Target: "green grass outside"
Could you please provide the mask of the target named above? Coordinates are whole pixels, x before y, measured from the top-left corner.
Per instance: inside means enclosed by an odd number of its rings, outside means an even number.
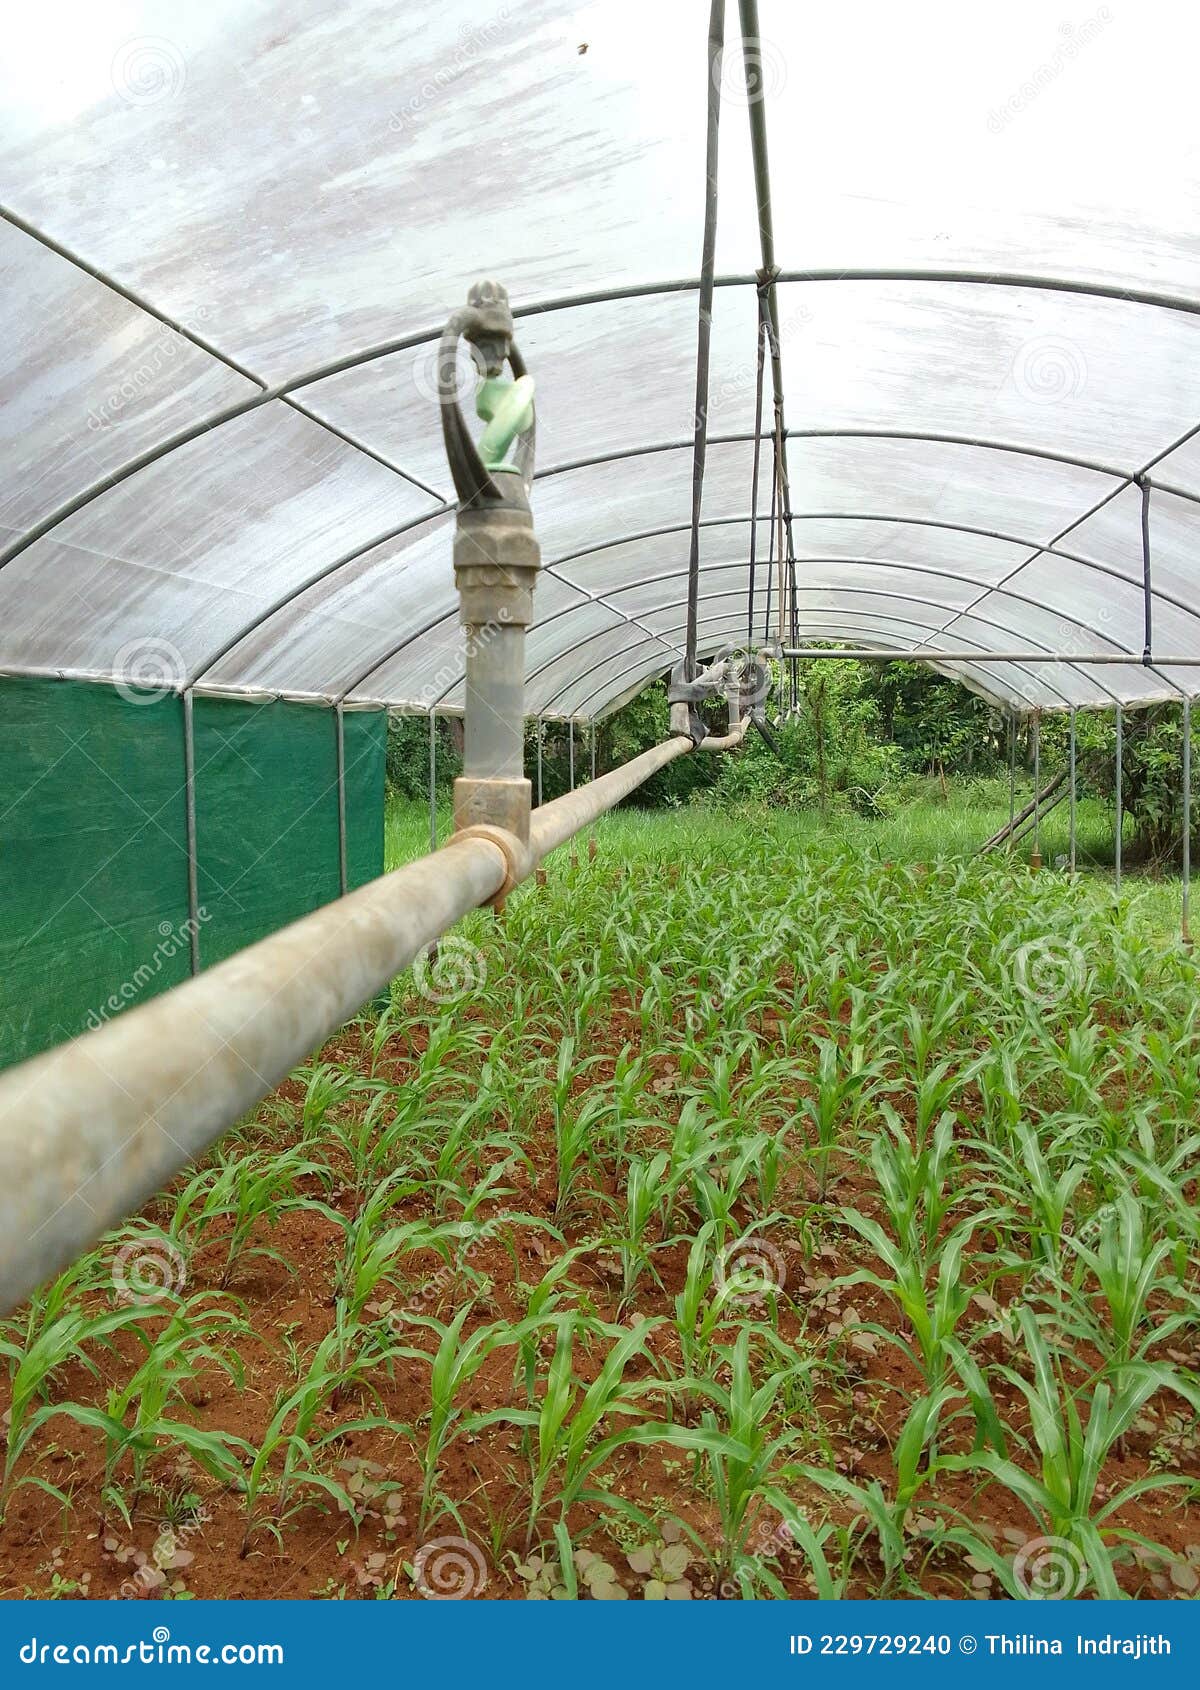
[[[629,862],[684,861],[688,853],[719,854],[733,827],[740,833],[767,830],[780,848],[782,871],[788,850],[827,839],[879,861],[933,862],[941,858],[968,858],[1008,821],[1008,787],[1004,780],[950,784],[944,801],[934,782],[914,783],[915,796],[887,817],[869,818],[843,811],[738,810],[730,815],[710,803],[647,811],[628,805],[602,818],[593,832]],[[1114,834],[1111,808],[1094,799],[1081,798],[1076,810],[1076,855],[1078,874],[1093,887],[1099,907],[1111,906],[1114,887]],[[1125,863],[1121,902],[1136,913],[1147,934],[1172,941],[1180,932],[1182,884],[1178,874],[1149,872]],[[391,796],[385,821],[385,861],[389,869],[427,852],[430,842],[428,806]],[[1060,872],[1070,846],[1066,803],[1045,817],[1040,833],[1045,872]],[[443,843],[452,828],[449,802],[439,806],[438,837]],[[1032,795],[1030,783],[1018,784],[1016,806],[1019,811]],[[1033,841],[1027,836],[1016,849],[1017,860],[1027,861]]]

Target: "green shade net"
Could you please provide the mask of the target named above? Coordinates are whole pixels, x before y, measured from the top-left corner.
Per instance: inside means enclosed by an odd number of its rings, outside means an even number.
[[[337,772],[334,716],[327,710],[279,701],[255,703],[199,696],[194,701],[198,890],[202,965],[208,967],[339,895]]]
[[[352,888],[382,874],[384,867],[384,813],[387,731],[387,712],[382,710],[348,711],[344,714],[345,797],[347,826],[347,885]]]
[[[56,680],[0,679],[0,1062],[11,1063],[61,1041],[186,978],[189,966],[183,722],[180,698]]]
[[[22,1060],[182,981],[190,974],[183,706],[180,699],[63,680],[0,679],[0,1067]],[[195,697],[193,707],[200,963],[207,967],[339,895],[336,714],[330,709],[295,704]],[[382,873],[386,712],[372,711],[344,714],[347,880],[351,887]]]
[[[194,703],[198,877],[201,962],[207,967],[337,897],[340,889],[338,827],[336,713],[328,709],[280,701],[257,703],[198,696]],[[382,871],[382,769],[385,740],[385,712],[344,717],[348,885],[354,885]]]

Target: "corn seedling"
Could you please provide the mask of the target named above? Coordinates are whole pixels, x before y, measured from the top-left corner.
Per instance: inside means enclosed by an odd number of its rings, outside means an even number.
[[[1092,1391],[1085,1420],[1076,1394],[1062,1379],[1034,1313],[1024,1306],[1018,1316],[1033,1374],[1032,1381],[1007,1366],[998,1370],[1027,1399],[1041,1475],[1037,1477],[991,1450],[943,1460],[944,1468],[977,1470],[1008,1491],[1028,1510],[1038,1536],[1057,1538],[1075,1548],[1099,1597],[1111,1600],[1120,1596],[1111,1549],[1103,1530],[1107,1520],[1138,1495],[1186,1482],[1175,1476],[1151,1475],[1124,1485],[1101,1501],[1097,1492],[1106,1458],[1130,1428],[1142,1407],[1157,1390],[1172,1383],[1160,1370],[1141,1364],[1125,1368],[1117,1385],[1100,1382]],[[973,1552],[985,1558],[1011,1594],[1015,1594],[1013,1568],[979,1539],[972,1541]],[[1117,1528],[1107,1534],[1113,1539],[1129,1538],[1129,1534]]]
[[[786,1384],[806,1370],[806,1363],[796,1362],[768,1373],[763,1382],[755,1387],[750,1364],[750,1330],[744,1326],[732,1346],[717,1347],[730,1379],[727,1386],[711,1379],[688,1381],[689,1387],[712,1406],[704,1411],[701,1424],[710,1437],[703,1452],[723,1537],[717,1569],[718,1582],[737,1577],[757,1510],[764,1505],[779,1507],[782,1498],[772,1482],[773,1471],[782,1454],[806,1434],[796,1426],[772,1437],[767,1428],[778,1399]]]

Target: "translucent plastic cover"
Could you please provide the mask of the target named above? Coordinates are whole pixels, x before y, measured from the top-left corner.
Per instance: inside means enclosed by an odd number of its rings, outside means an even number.
[[[545,564],[527,649],[528,710],[595,717],[682,656],[685,638],[704,160],[707,8],[688,0],[533,0],[496,8],[462,0],[50,0],[9,19],[1,74],[0,373],[0,671],[123,681],[143,675],[148,650],[172,687],[429,710],[461,707],[462,645],[451,566],[452,510],[434,383],[435,336],[477,275],[496,275],[511,291],[520,348],[538,385],[538,473],[532,501]],[[1059,19],[1036,0],[1007,5],[979,54],[954,0],[825,10],[763,0],[750,104],[733,6],[722,64],[718,235],[699,575],[701,650],[789,637],[914,653],[1013,708],[1111,707],[1200,692],[1200,292],[1193,75],[1200,18],[1167,0]],[[775,413],[770,360],[763,371],[755,569],[750,571],[761,241],[748,118],[762,110],[769,143],[794,600],[769,529]]]

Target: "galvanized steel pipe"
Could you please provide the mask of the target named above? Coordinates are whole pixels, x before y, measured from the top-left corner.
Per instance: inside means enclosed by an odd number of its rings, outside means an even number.
[[[1182,711],[1182,798],[1183,820],[1182,851],[1182,898],[1181,919],[1182,937],[1185,944],[1191,946],[1190,923],[1191,835],[1192,817],[1191,782],[1191,717],[1190,698],[1184,696]]]
[[[725,734],[717,736],[709,735],[695,748],[700,751],[719,752],[735,749],[743,743],[749,728],[751,719],[746,716]]]
[[[923,645],[911,649],[884,647],[859,648],[846,646],[813,648],[785,645],[779,654],[784,658],[801,660],[806,662],[851,659],[858,661],[918,661],[928,663],[950,661],[982,664],[1034,664],[1053,665],[1064,663],[1076,668],[1084,666],[1142,666],[1140,654],[1130,652],[1104,651],[1070,653],[1023,649],[989,651],[976,648],[940,648]],[[1163,656],[1155,654],[1152,668],[1197,667],[1197,656],[1177,653]]]
[[[1076,873],[1077,861],[1076,822],[1077,788],[1077,751],[1076,712],[1073,707],[1069,713],[1069,867],[1072,874]]]
[[[1033,848],[1032,859],[1034,866],[1041,867],[1040,834],[1041,796],[1040,783],[1040,713],[1035,712],[1032,724],[1034,755],[1034,798],[1033,821]]]
[[[677,735],[597,779],[535,810],[531,816],[529,849],[531,858],[528,872],[551,851],[571,838],[582,828],[615,806],[661,768],[693,749],[691,739]]]
[[[491,623],[484,620],[466,623],[463,780],[523,782],[523,711],[525,625],[497,616]],[[500,598],[502,587],[480,593],[480,598]]]
[[[541,560],[528,499],[533,472],[533,385],[513,340],[513,323],[507,292],[498,282],[482,281],[470,288],[467,309],[451,314],[439,347],[438,386],[448,463],[458,498],[454,544],[454,571],[465,638],[463,767],[454,789],[454,823],[459,831],[478,825],[499,825],[523,841],[527,836],[532,791],[523,769],[524,739],[525,630],[533,618],[533,591]],[[456,391],[456,355],[460,335],[466,338],[487,375],[478,388],[476,410],[488,423],[476,447],[459,408]],[[501,380],[504,364],[511,365],[513,381]]]
[[[1115,707],[1115,792],[1114,877],[1115,890],[1118,896],[1121,890],[1123,859],[1123,713],[1120,702]]]
[[[429,759],[428,782],[429,832],[430,852],[437,849],[437,806],[436,783],[437,778],[436,741],[436,719],[431,707],[429,715]]]
[[[1010,710],[1008,714],[1009,730],[1009,831],[1007,847],[1011,855],[1013,841],[1012,837],[1015,821],[1015,785],[1016,763],[1016,721],[1015,716]]]

